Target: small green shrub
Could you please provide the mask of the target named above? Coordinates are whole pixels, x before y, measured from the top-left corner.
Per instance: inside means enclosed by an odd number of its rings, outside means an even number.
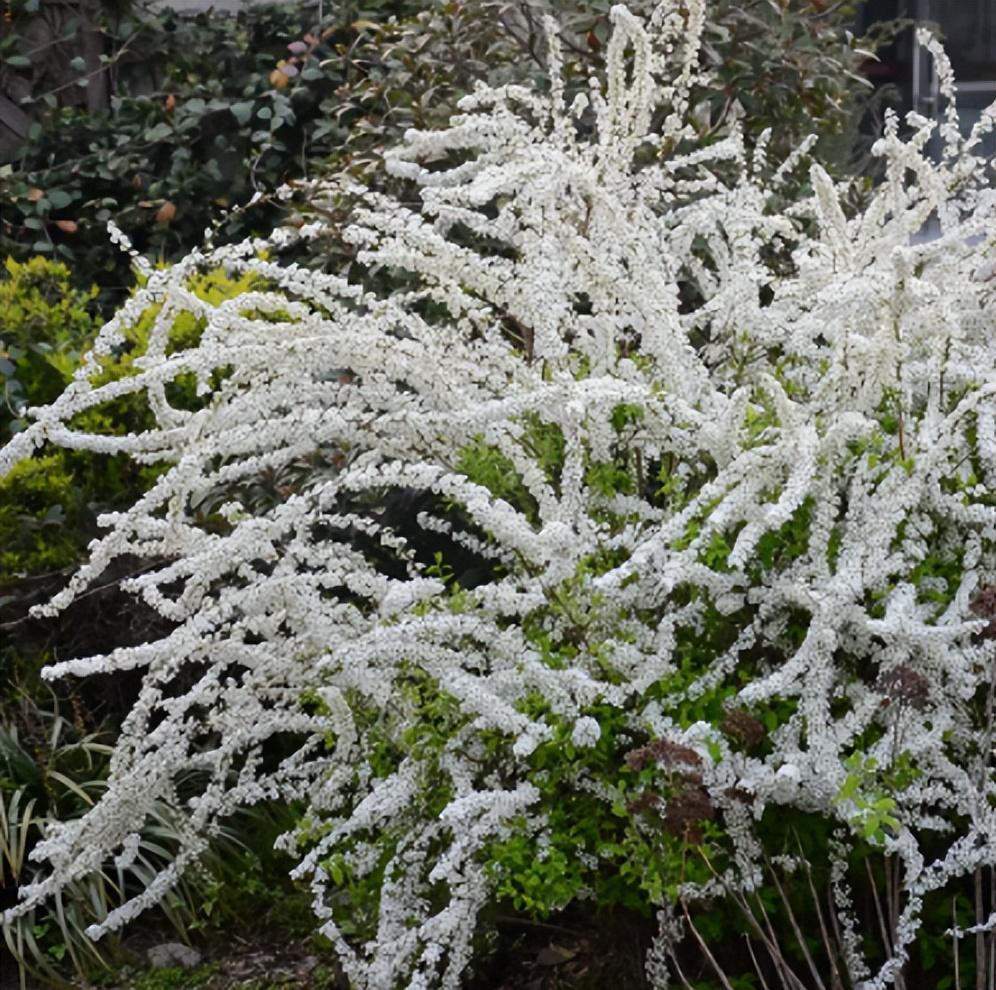
[[[0,586],[16,599],[19,579],[60,570],[77,562],[97,531],[96,514],[126,503],[154,477],[157,470],[138,468],[121,456],[102,458],[82,452],[65,449],[26,461],[0,482]],[[75,289],[67,265],[38,256],[23,263],[8,257],[0,284],[0,311],[5,315],[0,330],[0,380],[5,398],[0,427],[5,440],[25,426],[27,408],[49,404],[67,387],[96,333],[95,288],[85,292]],[[148,427],[151,415],[144,401],[126,395],[114,403],[75,418],[72,427],[89,432],[119,436]],[[115,353],[99,358],[99,380],[107,382],[135,374],[134,357],[144,351],[160,307],[150,306],[126,332]],[[199,274],[190,285],[195,295],[214,305],[262,284],[258,278],[228,278],[222,270]],[[188,315],[172,326],[169,347],[184,348],[196,343],[203,325]],[[174,384],[171,394],[188,407],[196,406],[196,384],[192,379]]]
[[[0,277],[0,375],[3,403],[0,413],[0,437],[4,442],[25,424],[24,413],[29,405],[44,405],[54,400],[68,384],[81,354],[95,334],[99,324],[95,319],[93,301],[97,290],[81,291],[75,288],[67,265],[36,256],[22,263],[9,256]]]

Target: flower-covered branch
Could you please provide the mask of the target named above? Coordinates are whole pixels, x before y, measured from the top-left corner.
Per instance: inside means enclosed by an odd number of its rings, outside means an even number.
[[[899,872],[903,898],[883,961],[868,962],[855,938],[842,936],[841,959],[854,986],[884,987],[901,973],[927,894],[978,868],[996,868],[996,796],[991,725],[996,644],[988,602],[996,579],[996,358],[992,167],[974,153],[992,110],[966,141],[948,121],[940,162],[924,153],[934,123],[910,115],[906,140],[893,117],[877,146],[888,177],[855,215],[823,168],[809,163],[810,195],[785,206],[778,190],[808,152],[772,169],[761,145],[748,150],[735,125],[715,143],[699,147],[686,121],[706,3],[665,1],[646,25],[618,6],[605,79],[565,106],[563,88],[478,90],[445,132],[411,133],[386,166],[418,187],[418,208],[368,193],[344,235],[357,254],[350,279],[279,262],[285,242],[322,233],[321,221],[256,242],[197,253],[148,280],[101,334],[72,386],[0,453],[1,471],[48,444],[129,455],[162,471],[132,508],[105,516],[89,561],[42,613],[64,608],[120,556],[165,561],[128,582],[128,589],[175,624],[164,638],[49,667],[51,678],[141,668],[144,684],[117,743],[108,791],[88,815],[54,830],[35,852],[52,864],[51,878],[22,890],[21,912],[133,846],[152,801],[175,802],[187,818],[178,860],[91,933],[113,930],[163,895],[238,805],[300,799],[309,808],[296,835],[284,838],[314,888],[316,913],[357,987],[457,987],[470,961],[479,911],[495,897],[516,896],[516,842],[554,862],[564,806],[602,822],[588,845],[573,832],[574,858],[547,910],[589,893],[634,850],[673,840],[708,847],[711,875],[672,877],[652,857],[633,884],[648,905],[753,888],[763,861],[755,830],[773,808],[818,815],[836,829],[835,893],[844,931],[853,933],[846,856],[858,841],[883,848]],[[129,437],[94,434],[78,425],[83,414],[129,395],[147,404],[149,429]],[[155,322],[133,376],[104,381],[101,362],[123,344],[122,330],[152,312]],[[303,482],[270,508],[253,507],[244,492],[261,471],[304,464]],[[195,273],[219,266],[252,278],[253,290],[213,305],[188,289]],[[329,179],[310,190],[316,205],[337,203],[344,185]],[[183,313],[197,319],[197,340],[178,347],[174,327]],[[175,781],[195,769],[204,791],[182,802]],[[938,239],[917,236],[932,213],[941,219]],[[549,24],[552,74],[557,80],[556,26]],[[371,921],[356,928],[357,889]]]

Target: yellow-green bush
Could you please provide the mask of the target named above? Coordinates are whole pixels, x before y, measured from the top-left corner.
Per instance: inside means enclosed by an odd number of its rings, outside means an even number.
[[[87,453],[62,449],[23,463],[0,482],[0,583],[4,594],[17,598],[18,579],[61,569],[75,563],[96,531],[96,514],[127,501],[147,482],[151,468],[138,468],[122,457],[96,457]],[[26,424],[25,413],[30,407],[44,405],[55,399],[68,384],[99,327],[95,306],[96,289],[82,292],[73,288],[70,270],[64,264],[39,257],[22,263],[8,257],[0,278],[0,380],[4,401],[0,416],[0,445]],[[109,406],[82,414],[75,425],[92,433],[121,434],[143,429],[148,412],[143,401],[128,396]],[[109,381],[132,374],[134,355],[143,353],[158,307],[151,307],[125,333],[125,342],[120,351],[102,362],[101,380]],[[195,277],[189,286],[203,300],[216,304],[251,288],[248,278],[231,279],[220,269]],[[188,346],[197,339],[202,327],[191,317],[173,327],[174,347]],[[177,397],[194,401],[194,384],[190,382],[190,395]]]

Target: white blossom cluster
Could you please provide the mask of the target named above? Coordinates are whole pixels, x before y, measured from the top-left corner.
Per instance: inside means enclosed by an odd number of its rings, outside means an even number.
[[[856,835],[863,806],[844,790],[854,752],[907,773],[884,845],[902,864],[904,902],[886,966],[872,973],[854,939],[850,977],[867,990],[888,985],[904,963],[925,894],[996,860],[996,798],[992,708],[996,642],[972,603],[996,582],[996,207],[992,165],[975,154],[996,116],[991,108],[967,139],[947,119],[940,162],[926,157],[933,122],[891,117],[877,146],[887,177],[857,212],[844,210],[846,190],[801,151],[775,168],[733,129],[704,147],[687,121],[706,0],[665,0],[646,24],[615,6],[606,77],[567,100],[551,29],[551,90],[480,88],[444,132],[410,133],[387,166],[419,189],[417,207],[368,193],[345,233],[368,277],[349,280],[278,261],[287,235],[199,253],[157,272],[105,327],[71,387],[0,453],[0,473],[47,444],[129,456],[164,470],[131,509],[106,515],[88,562],[43,612],[61,610],[124,554],[158,562],[127,587],[175,625],[162,639],[48,667],[50,678],[141,668],[144,686],[116,744],[108,792],[84,818],[53,829],[34,854],[52,864],[49,878],[22,889],[21,912],[131,847],[153,799],[174,800],[178,774],[202,770],[205,790],[186,804],[186,838],[175,864],[90,933],[112,930],[161,897],[235,807],[275,798],[308,805],[299,836],[286,838],[314,886],[316,911],[358,988],[458,987],[469,960],[477,915],[492,893],[485,848],[518,830],[542,831],[532,755],[562,737],[583,754],[600,744],[599,710],[621,712],[630,740],[668,740],[698,753],[703,784],[736,845],[742,884],[759,861],[751,823],[780,804],[823,814]],[[733,683],[732,708],[786,712],[759,756],[704,721],[683,725],[678,706]],[[339,927],[334,863],[353,878],[380,876],[375,936],[359,944]],[[137,436],[94,435],[76,426],[80,414],[128,393],[146,401],[154,425]],[[317,456],[332,465],[272,507],[254,511],[239,494],[252,478]],[[99,385],[100,361],[151,306],[156,319],[135,375]],[[461,588],[416,550],[419,531],[477,559],[483,576]],[[191,276],[219,265],[269,286],[214,305],[190,291]],[[731,632],[672,693],[689,643],[708,643],[718,614]],[[492,456],[521,497],[506,497],[469,467],[468,450]],[[174,349],[170,331],[180,314],[193,314],[204,327],[195,345]],[[385,506],[414,491],[421,508],[399,524]],[[808,167],[810,193],[786,201],[785,180]],[[177,381],[198,381],[196,409],[174,401]],[[224,502],[210,526],[198,508],[210,497]],[[342,191],[333,180],[312,190],[317,203]],[[377,277],[402,272],[396,291],[377,290]],[[941,235],[925,242],[918,233],[936,215]],[[607,467],[628,481],[606,486]],[[292,236],[321,234],[319,221]]]

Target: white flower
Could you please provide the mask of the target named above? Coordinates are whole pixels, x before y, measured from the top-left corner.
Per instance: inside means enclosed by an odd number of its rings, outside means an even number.
[[[583,716],[577,720],[573,728],[571,738],[574,745],[580,748],[594,747],[600,741],[601,729],[597,720],[588,716]]]

